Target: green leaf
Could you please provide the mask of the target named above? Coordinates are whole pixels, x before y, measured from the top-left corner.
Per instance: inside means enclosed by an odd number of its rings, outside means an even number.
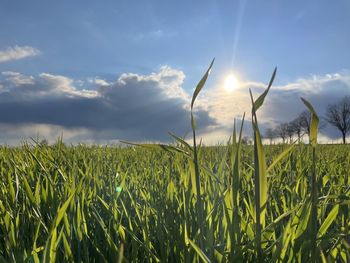
[[[118,227],[118,233],[123,242],[127,241],[126,240],[126,237],[125,232],[121,224],[119,224]]]
[[[261,139],[260,134],[258,127],[256,127],[255,134],[255,144],[254,148],[256,149],[256,153],[257,153],[256,157],[258,172],[260,195],[260,221],[262,226],[266,225],[265,224],[265,221],[266,205],[268,197],[268,186],[267,181],[266,164],[265,155]]]
[[[41,225],[42,224],[38,224],[34,238],[33,246],[33,250],[34,252],[37,248],[36,242],[38,237]]]
[[[168,133],[177,141],[182,145],[186,147],[189,151],[193,151],[192,147],[183,139],[170,132]]]
[[[51,233],[51,234],[47,241],[46,240],[45,250],[44,250],[42,262],[48,263],[55,262],[56,252],[55,245],[57,237],[57,232],[56,227]]]
[[[273,162],[267,169],[267,173],[269,173],[275,165],[288,155],[294,148],[295,146],[295,142],[292,144],[281,153],[278,155],[276,159],[275,158]]]
[[[254,134],[254,172],[255,210],[256,246],[257,260],[262,262],[262,256],[261,229],[265,227],[265,221],[266,207],[268,196],[268,189],[267,176],[265,155],[264,150],[261,139],[261,134],[259,130],[257,117],[256,113],[259,108],[263,105],[265,98],[273,82],[276,74],[277,68],[275,68],[268,86],[264,92],[260,95],[256,101],[254,101],[252,93],[250,89],[249,90],[252,106],[252,123]]]
[[[267,183],[267,179],[266,164],[265,155],[263,147],[260,133],[259,129],[256,115],[255,104],[251,90],[249,90],[252,103],[252,123],[254,134],[254,167],[255,173],[254,171],[255,177],[255,204],[259,209],[260,224],[264,227],[265,225],[265,219],[267,196],[267,192],[268,188]]]
[[[9,173],[7,173],[7,177],[9,186],[9,191],[12,203],[13,205],[15,202],[15,191],[13,186],[11,174]]]
[[[25,176],[23,176],[23,179],[25,190],[27,194],[27,195],[32,203],[32,204],[36,204],[35,201],[35,199],[32,191]]]
[[[300,237],[307,229],[307,226],[310,218],[311,208],[311,202],[305,202],[298,212],[297,213],[292,222],[292,225],[294,225],[294,223],[297,223],[297,228],[295,232],[294,237],[296,239]]]
[[[13,222],[14,221],[11,221],[10,230],[10,239],[12,243],[14,246],[15,248],[17,244],[16,239],[15,226]]]
[[[107,211],[111,210],[110,209],[109,206],[101,197],[97,195],[97,199],[100,201]]]
[[[69,258],[71,258],[73,255],[69,244],[64,233],[63,234],[63,243],[65,252],[65,256]]]
[[[124,245],[125,244],[121,243],[119,248],[118,255],[118,261],[116,262],[121,263],[123,262],[124,255],[123,257],[124,253]]]
[[[52,234],[56,229],[63,218],[65,214],[67,209],[71,202],[76,192],[75,190],[69,197],[66,201],[58,211],[58,212],[53,225],[50,232]]]
[[[268,92],[271,87],[275,77],[277,71],[277,67],[275,67],[275,68],[272,75],[269,83],[267,88],[266,89],[258,98],[254,103],[253,105],[253,109],[255,112],[263,105],[264,101],[265,98]]]
[[[196,123],[195,119],[193,115],[193,113],[191,110],[191,126],[192,130],[195,130],[196,128]]]
[[[312,147],[316,147],[317,141],[317,134],[318,130],[319,118],[316,112],[310,102],[303,98],[301,98],[301,99],[310,112],[311,114],[310,133],[310,145],[311,143]]]
[[[284,229],[283,231],[282,242],[282,248],[280,252],[279,259],[283,261],[285,258],[286,253],[289,246],[291,240],[291,236],[292,234],[290,232],[291,225],[291,221],[290,219],[287,225]]]
[[[211,63],[209,67],[204,75],[197,85],[192,97],[191,106],[191,111],[192,111],[195,100],[197,97],[199,93],[203,87],[210,73],[212,67],[215,60],[215,58],[214,58]]]
[[[326,232],[330,226],[336,218],[338,214],[339,209],[339,205],[337,203],[337,206],[336,204],[328,215],[324,222],[322,224],[319,230],[318,237],[322,237]]]
[[[203,261],[204,262],[210,263],[211,262],[210,260],[205,254],[192,240],[188,239],[188,240],[190,244],[194,249],[198,255]]]

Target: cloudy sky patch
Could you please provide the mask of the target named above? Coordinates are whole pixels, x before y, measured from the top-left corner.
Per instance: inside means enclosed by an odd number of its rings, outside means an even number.
[[[35,56],[40,54],[40,52],[38,49],[28,46],[15,46],[13,47],[8,47],[8,48],[4,50],[0,50],[0,63],[15,60],[19,60],[24,58],[29,57]]]
[[[250,108],[249,87],[256,98],[264,90],[274,67],[279,67],[276,80],[264,104],[258,114],[262,130],[293,119],[304,109],[300,96],[310,100],[321,116],[329,103],[334,103],[349,93],[350,47],[350,5],[348,0],[331,1],[204,1],[200,0],[188,1],[117,1],[107,0],[103,2],[82,0],[53,2],[42,0],[21,2],[4,0],[0,10],[1,23],[0,58],[0,142],[14,141],[39,133],[51,139],[63,131],[69,141],[110,142],[120,139],[165,141],[169,139],[167,132],[172,131],[181,136],[190,132],[189,105],[193,91],[214,56],[216,60],[212,72],[195,105],[200,136],[212,142],[225,141],[231,132],[234,118],[240,118],[245,111],[247,115],[246,135],[252,134],[249,126]],[[232,71],[238,77],[240,84],[232,93],[223,89],[223,81]],[[336,129],[328,127],[323,131],[325,140],[338,137]]]
[[[149,141],[169,141],[168,131],[183,136],[190,132],[189,117],[190,94],[182,88],[185,77],[185,72],[166,66],[161,66],[158,71],[145,75],[133,73],[123,73],[112,81],[89,78],[78,88],[73,84],[77,81],[64,76],[42,73],[37,76],[30,76],[15,72],[3,72],[0,81],[0,111],[7,113],[0,116],[0,122],[3,127],[3,141],[11,127],[17,131],[18,137],[41,134],[55,140],[54,136],[63,131],[70,142],[87,141],[106,142],[121,139]],[[338,73],[305,77],[283,85],[273,85],[258,115],[263,132],[268,127],[275,127],[280,123],[292,120],[305,109],[299,97],[309,98],[322,118],[328,104],[336,102],[348,94],[350,87],[350,73],[345,71]],[[251,108],[249,89],[251,89],[255,98],[265,90],[266,83],[242,80],[239,87],[231,93],[225,90],[222,83],[204,88],[196,101],[195,110],[200,135],[208,143],[224,142],[230,136],[235,118],[239,120],[246,112],[245,134],[249,136],[251,132],[249,123]],[[325,137],[330,139],[339,137],[336,131],[329,128],[322,131]],[[84,84],[89,85],[89,89],[84,89]],[[7,139],[14,140],[13,135]]]
[[[93,89],[76,88],[74,85],[75,81],[65,76],[43,73],[36,77],[14,72],[3,72],[0,82],[0,111],[7,113],[0,115],[0,123],[8,128],[12,125],[14,129],[21,127],[22,132],[28,124],[28,131],[32,131],[34,127],[41,127],[37,132],[47,135],[58,134],[52,130],[67,130],[70,135],[74,131],[84,130],[80,136],[75,132],[75,139],[88,139],[87,134],[93,138],[100,140],[130,139],[135,140],[154,140],[163,141],[167,140],[169,130],[183,136],[190,130],[189,121],[189,95],[181,88],[185,76],[183,72],[163,65],[157,72],[146,75],[141,75],[133,73],[124,73],[112,83],[97,81]],[[199,124],[199,131],[216,125],[216,120],[208,115],[207,111],[198,107],[196,114]],[[48,130],[43,129],[42,125],[50,126]],[[28,132],[24,132],[22,136],[27,136]]]

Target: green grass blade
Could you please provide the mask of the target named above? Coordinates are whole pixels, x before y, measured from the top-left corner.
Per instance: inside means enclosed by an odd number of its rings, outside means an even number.
[[[63,218],[69,206],[72,201],[74,196],[75,196],[76,191],[74,191],[64,203],[60,209],[59,209],[50,232],[52,233],[58,226],[61,221]]]
[[[191,111],[192,111],[194,103],[199,93],[203,87],[210,73],[212,67],[215,60],[215,58],[214,58],[211,63],[209,67],[204,75],[197,85],[192,97],[191,106]]]
[[[208,263],[212,262],[210,260],[205,254],[192,240],[188,239],[188,240],[190,244],[193,248],[197,254],[203,261],[203,262]]]
[[[16,197],[15,195],[15,191],[13,186],[11,174],[9,173],[7,173],[7,177],[9,188],[10,197],[11,197],[10,199],[13,205],[15,202]]]
[[[23,181],[26,193],[28,197],[32,203],[33,204],[35,205],[36,203],[35,204],[35,199],[33,193],[27,180],[25,176],[23,176]]]
[[[266,207],[268,196],[268,187],[267,180],[266,163],[264,150],[258,125],[258,122],[256,113],[258,109],[262,106],[270,88],[274,80],[276,74],[277,68],[275,68],[267,88],[258,98],[255,102],[252,93],[250,89],[249,90],[252,106],[252,124],[254,135],[254,181],[255,187],[255,218],[256,238],[257,260],[262,261],[262,248],[261,237],[262,229],[265,225],[265,221]]]
[[[287,156],[294,148],[295,146],[295,142],[292,144],[281,153],[274,159],[272,164],[270,164],[270,165],[267,169],[267,173],[268,173],[272,170],[274,166]]]
[[[309,102],[303,98],[301,98],[302,101],[311,113],[310,134],[310,144],[312,147],[312,162],[311,185],[311,219],[310,217],[311,222],[309,226],[310,237],[311,247],[311,261],[314,262],[318,261],[317,256],[318,252],[317,251],[317,245],[316,241],[318,232],[317,227],[318,227],[317,220],[317,216],[318,194],[317,184],[316,167],[316,154],[317,138],[319,119],[316,112],[310,102]]]
[[[303,102],[310,112],[311,114],[310,133],[310,144],[313,146],[311,147],[316,147],[317,141],[318,126],[319,122],[319,118],[316,112],[310,102],[303,98],[301,98],[302,102]]]
[[[322,224],[319,230],[318,237],[322,237],[326,232],[332,223],[333,223],[337,216],[339,211],[339,204],[335,205]]]
[[[182,145],[185,147],[191,152],[193,151],[192,147],[183,139],[170,132],[168,133],[177,141]]]
[[[256,112],[263,104],[266,96],[272,85],[275,78],[276,73],[277,71],[277,67],[275,67],[275,68],[272,75],[269,83],[267,88],[266,89],[258,98],[254,103],[253,107],[255,111]]]
[[[260,203],[260,222],[263,227],[265,226],[266,202],[267,204],[268,194],[268,186],[267,181],[266,164],[265,155],[261,139],[259,130],[257,129],[256,128],[255,135],[255,141],[256,147],[255,145],[256,156],[255,161],[256,159],[258,169],[259,187],[260,199],[259,197]]]

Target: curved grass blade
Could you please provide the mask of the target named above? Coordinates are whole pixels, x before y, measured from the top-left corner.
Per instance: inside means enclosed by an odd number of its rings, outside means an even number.
[[[318,232],[317,215],[318,193],[317,185],[316,166],[316,154],[317,136],[319,119],[316,112],[310,102],[303,98],[300,98],[311,113],[310,134],[309,136],[310,144],[312,147],[312,162],[311,185],[311,219],[310,217],[311,222],[309,226],[310,237],[311,247],[311,262],[317,262],[317,245],[316,241]]]
[[[257,259],[259,262],[263,260],[262,249],[262,228],[264,228],[265,224],[266,205],[268,197],[268,191],[267,176],[265,155],[263,147],[261,138],[261,134],[259,130],[257,117],[256,113],[258,109],[262,106],[265,98],[274,80],[276,74],[277,66],[273,73],[267,88],[258,98],[258,99],[254,101],[252,93],[250,89],[249,89],[252,106],[252,123],[254,134],[254,173],[255,195],[255,216],[256,238]]]
[[[58,211],[57,215],[54,221],[54,223],[51,229],[50,234],[52,234],[56,229],[63,218],[66,212],[66,211],[70,204],[73,199],[74,195],[75,197],[76,189],[69,197]]]
[[[198,157],[198,153],[199,147],[197,147],[196,138],[195,124],[195,120],[193,114],[193,106],[196,98],[203,87],[210,73],[213,64],[215,59],[213,59],[209,67],[204,75],[197,85],[197,86],[193,94],[191,104],[191,123],[193,138],[193,158],[195,177],[196,195],[197,201],[196,199],[197,221],[197,227],[201,228],[201,233],[205,234],[204,233],[204,228],[202,227],[202,223],[204,218],[203,211],[203,207],[201,197],[200,173]],[[202,246],[204,242],[204,238],[201,234],[199,241],[200,246]]]
[[[36,205],[35,199],[33,193],[27,180],[25,176],[23,176],[23,181],[26,193],[28,197],[34,206],[35,205]]]
[[[287,148],[274,159],[272,163],[267,169],[267,173],[269,173],[277,163],[278,163],[284,158],[293,150],[295,146],[297,141],[295,141]]]
[[[317,134],[318,130],[319,118],[316,112],[310,102],[303,98],[301,98],[302,102],[303,102],[310,112],[311,114],[310,133],[310,144],[313,146],[311,147],[316,147],[317,141]]]
[[[339,204],[335,205],[322,224],[319,230],[318,237],[322,237],[326,232],[330,226],[336,218],[338,214],[339,208]]]
[[[212,67],[215,60],[215,58],[214,57],[209,67],[204,75],[197,85],[192,97],[191,106],[191,111],[192,111],[194,103],[199,93],[203,87],[210,73]]]
[[[192,147],[183,139],[170,132],[169,133],[170,137],[171,136],[182,145],[186,147],[190,152],[193,151]]]
[[[192,240],[188,239],[188,240],[190,244],[194,249],[198,255],[203,261],[203,262],[208,263],[212,262],[210,260],[205,254]]]
[[[268,93],[269,89],[270,89],[275,78],[276,73],[277,71],[277,67],[275,67],[275,68],[272,75],[269,83],[267,88],[266,89],[258,98],[254,103],[253,106],[255,112],[263,105],[264,101],[265,98]]]

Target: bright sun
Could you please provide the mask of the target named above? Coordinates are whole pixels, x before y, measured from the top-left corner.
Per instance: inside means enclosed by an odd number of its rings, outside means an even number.
[[[227,92],[231,92],[239,87],[239,83],[238,80],[235,75],[231,74],[227,76],[224,83],[224,88]]]

